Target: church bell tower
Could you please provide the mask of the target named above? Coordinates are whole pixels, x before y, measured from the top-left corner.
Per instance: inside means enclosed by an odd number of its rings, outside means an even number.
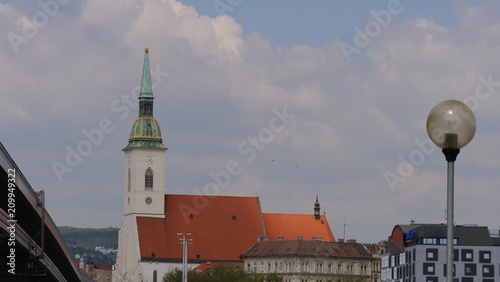
[[[125,154],[125,178],[124,185],[125,195],[124,199],[125,215],[151,216],[154,217],[164,217],[165,173],[165,152],[168,148],[163,145],[160,127],[153,114],[153,98],[149,60],[149,51],[146,47],[144,55],[144,59],[141,88],[139,99],[139,115],[132,127],[128,140],[128,144],[123,150]]]

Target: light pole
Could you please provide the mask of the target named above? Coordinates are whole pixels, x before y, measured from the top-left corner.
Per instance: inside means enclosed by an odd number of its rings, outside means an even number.
[[[193,240],[191,239],[187,239],[186,236],[191,236],[191,233],[177,233],[178,236],[182,236],[181,243],[183,246],[183,268],[182,273],[183,277],[182,280],[183,282],[187,282],[187,270],[188,250],[188,243],[189,243]]]
[[[453,258],[454,198],[454,162],[461,149],[465,146],[473,139],[476,129],[476,122],[474,114],[470,108],[462,102],[454,100],[447,100],[437,104],[431,111],[428,117],[426,126],[428,135],[435,144],[440,147],[448,163],[447,172],[447,256],[446,282],[453,282]]]

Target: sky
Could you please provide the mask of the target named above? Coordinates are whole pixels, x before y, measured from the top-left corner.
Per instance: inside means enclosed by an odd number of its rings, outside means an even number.
[[[144,48],[149,47],[155,99],[154,114],[162,130],[163,142],[169,149],[166,154],[166,193],[179,194],[203,193],[205,186],[214,181],[211,176],[228,171],[228,164],[238,163],[239,172],[231,176],[227,186],[217,190],[216,195],[259,196],[263,212],[312,214],[316,195],[336,237],[374,243],[388,238],[395,224],[444,222],[446,207],[446,162],[442,153],[430,140],[426,131],[426,119],[431,109],[439,102],[450,99],[464,102],[473,110],[477,121],[477,131],[471,143],[461,150],[455,165],[455,223],[476,224],[499,230],[500,196],[500,124],[500,66],[496,60],[500,53],[500,3],[493,1],[340,1],[150,0],[49,0],[34,2],[2,0],[0,4],[0,80],[2,101],[0,105],[0,139],[35,190],[46,190],[46,207],[56,224],[83,227],[120,227],[123,210],[124,177],[124,148],[127,144],[130,129],[138,114],[136,98],[141,79]]]

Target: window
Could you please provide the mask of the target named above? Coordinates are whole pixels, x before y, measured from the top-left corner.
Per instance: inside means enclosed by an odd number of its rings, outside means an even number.
[[[151,168],[150,167],[146,170],[145,177],[145,190],[153,190],[153,172]]]
[[[153,273],[153,282],[157,282],[157,270],[154,270]]]
[[[438,282],[438,277],[427,277],[425,281],[428,282]]]
[[[342,265],[340,264],[338,264],[337,271],[337,273],[342,273]]]
[[[447,238],[439,238],[439,244],[442,245],[446,245],[447,243]],[[456,238],[453,239],[453,244],[456,245],[458,244],[458,239]]]
[[[470,276],[475,276],[476,274],[476,264],[465,264],[465,265],[464,269],[465,275]]]
[[[479,251],[479,259],[480,263],[491,263],[491,251]]]
[[[435,238],[423,238],[423,244],[428,245],[436,245],[437,243],[437,239]]]
[[[461,280],[461,282],[474,282],[473,278],[471,277],[462,277]]]
[[[492,265],[483,265],[482,269],[483,277],[494,277],[494,266]]]
[[[247,264],[247,272],[252,272],[251,265],[249,264]]]
[[[464,249],[462,250],[461,251],[461,260],[464,261],[473,261],[473,250],[471,249]]]
[[[271,269],[271,263],[268,263],[267,271],[269,272],[273,271]]]
[[[323,273],[323,265],[322,263],[318,263],[316,266],[316,272],[319,273]]]
[[[423,266],[423,274],[426,275],[434,275],[435,273],[435,267],[434,263],[424,263]]]
[[[131,189],[131,172],[129,167],[128,172],[127,187],[127,191],[130,191]]]
[[[438,261],[438,249],[427,249],[426,252],[426,260],[429,261]]]
[[[328,273],[333,273],[333,267],[331,263],[329,263],[328,266]]]
[[[348,273],[352,273],[352,266],[349,264],[347,264],[346,269],[347,274]]]

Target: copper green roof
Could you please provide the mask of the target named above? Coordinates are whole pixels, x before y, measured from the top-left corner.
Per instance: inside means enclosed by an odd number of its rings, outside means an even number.
[[[134,123],[129,135],[129,142],[126,148],[122,149],[125,151],[134,148],[142,148],[161,149],[165,150],[168,148],[162,144],[162,137],[160,127],[153,115],[153,96],[151,84],[151,78],[149,62],[149,51],[147,47],[145,51],[141,87],[141,91],[139,97],[139,116]]]

